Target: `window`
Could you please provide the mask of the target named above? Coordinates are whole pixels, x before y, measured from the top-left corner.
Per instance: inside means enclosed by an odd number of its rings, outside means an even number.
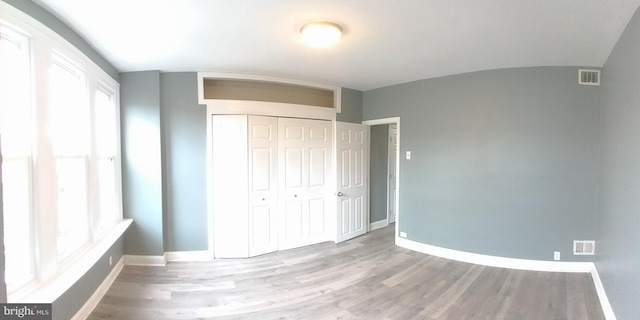
[[[89,125],[89,102],[87,96],[84,72],[74,65],[67,59],[57,53],[53,55],[49,70],[49,130],[55,164],[57,187],[57,248],[58,258],[62,260],[74,252],[89,240],[88,192],[87,179],[88,164],[89,158],[88,149]]]
[[[118,130],[118,113],[116,97],[116,93],[105,86],[99,86],[95,93],[94,123],[95,125],[95,140],[96,154],[98,165],[99,198],[98,199],[100,216],[98,217],[97,228],[98,232],[103,232],[111,227],[121,218],[119,209],[120,197],[118,192],[120,183],[117,177],[118,170],[116,165],[117,161],[119,135]]]
[[[95,247],[122,218],[119,140],[119,87],[117,82],[57,35],[39,25],[34,25],[6,13],[0,2],[0,66],[0,144],[3,157],[2,172],[5,235],[6,279],[10,302],[15,301],[11,296],[26,296],[40,285],[53,282],[80,261],[82,254]]]
[[[32,220],[32,191],[31,187],[32,167],[33,117],[31,105],[31,79],[30,46],[29,37],[5,25],[0,25],[0,135],[3,157],[2,172],[5,237],[6,282],[9,286],[30,281],[34,275],[33,263]]]

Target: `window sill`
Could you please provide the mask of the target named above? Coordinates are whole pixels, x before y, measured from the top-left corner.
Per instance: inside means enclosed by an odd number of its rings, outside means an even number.
[[[134,221],[131,219],[125,219],[116,225],[99,240],[95,242],[79,257],[65,268],[60,270],[57,276],[45,282],[34,281],[24,287],[8,294],[8,302],[13,303],[52,303],[70,288],[95,265],[98,261],[125,232]]]

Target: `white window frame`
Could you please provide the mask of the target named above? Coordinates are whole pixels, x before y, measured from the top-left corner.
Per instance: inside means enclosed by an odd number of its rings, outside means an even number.
[[[28,215],[29,225],[28,227],[30,236],[29,243],[29,250],[30,270],[29,274],[19,279],[17,283],[26,283],[33,280],[36,272],[35,265],[35,256],[34,254],[35,246],[33,234],[35,232],[34,227],[34,214],[33,201],[31,201],[29,207]],[[29,61],[29,66],[32,70],[31,62],[32,44],[29,36],[14,26],[5,22],[0,24],[8,27],[8,38],[20,42],[21,49],[25,51],[24,53]],[[28,176],[30,181],[33,181],[34,159],[34,154],[32,149],[28,155],[11,155],[3,154],[2,158],[3,162],[12,161],[18,161],[22,162],[27,166]],[[31,182],[28,185],[29,192],[28,197],[31,200],[33,199],[33,186]],[[32,104],[33,97],[29,97],[30,102],[28,103]],[[32,81],[32,75],[30,75],[28,81]],[[31,139],[35,138],[32,131]],[[30,110],[31,114],[35,112],[35,110]],[[29,129],[33,131],[34,127]],[[29,83],[30,87],[34,87]],[[6,186],[4,189],[6,193]],[[3,211],[5,215],[7,213]],[[6,238],[6,232],[4,234]],[[34,114],[31,115],[33,118]]]
[[[34,279],[20,287],[8,288],[8,302],[52,303],[84,275],[124,233],[131,223],[130,219],[124,220],[122,214],[122,193],[120,135],[119,120],[116,120],[117,144],[115,159],[117,207],[117,219],[110,228],[99,229],[95,222],[99,219],[97,210],[88,210],[89,232],[89,241],[63,260],[58,261],[57,246],[57,231],[56,214],[45,214],[43,208],[56,208],[56,178],[50,173],[55,172],[55,158],[52,152],[51,140],[47,138],[45,130],[37,129],[36,146],[38,157],[34,159],[32,175],[33,211],[33,227],[32,238],[35,258],[34,267]],[[97,188],[91,188],[97,181],[95,165],[97,161],[94,143],[94,123],[93,112],[96,90],[112,92],[115,105],[116,119],[119,119],[119,83],[76,48],[59,35],[26,14],[3,2],[0,2],[0,22],[30,37],[34,112],[38,127],[47,122],[49,97],[49,76],[48,69],[53,55],[58,54],[68,59],[86,73],[87,101],[90,105],[91,147],[87,156],[87,179],[89,184],[88,207],[94,209],[97,205]]]
[[[91,241],[95,241],[102,237],[115,225],[123,219],[122,179],[120,143],[121,139],[120,128],[120,110],[119,105],[120,97],[118,88],[113,88],[113,86],[99,79],[94,90],[90,91],[91,96],[90,99],[95,104],[95,94],[99,91],[111,96],[115,104],[116,146],[116,154],[111,159],[114,163],[114,168],[116,173],[115,178],[115,183],[117,188],[116,193],[116,208],[119,214],[114,221],[110,221],[108,225],[101,224],[101,220],[97,213],[99,211],[96,207],[99,202],[99,190],[90,195],[91,199],[90,204],[92,208],[91,212],[94,213],[90,218]],[[91,146],[96,144],[95,138],[98,136],[95,132],[97,127],[95,123],[96,118],[95,113],[95,108],[91,108],[91,123],[92,137]],[[99,169],[96,165],[90,168],[89,179],[97,179],[99,175]],[[100,159],[101,156],[97,152],[96,148],[92,148],[90,155],[93,159]]]

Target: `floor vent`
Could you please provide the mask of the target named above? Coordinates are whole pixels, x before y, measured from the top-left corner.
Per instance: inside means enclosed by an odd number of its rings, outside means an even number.
[[[579,78],[578,80],[579,84],[586,85],[600,85],[600,70],[579,69]]]
[[[595,253],[595,241],[591,240],[575,240],[573,243],[573,251],[574,255],[594,255]]]

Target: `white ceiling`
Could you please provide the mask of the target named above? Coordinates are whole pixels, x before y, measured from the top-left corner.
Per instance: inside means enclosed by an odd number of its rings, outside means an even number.
[[[175,71],[208,71],[258,74],[312,81],[362,90],[366,90],[415,80],[489,69],[536,66],[602,66],[631,16],[639,6],[639,0],[330,0],[34,0],[67,23],[122,72],[148,70]],[[300,42],[299,31],[303,24],[318,20],[326,20],[341,24],[345,30],[342,40],[337,46],[326,49],[307,48]]]

